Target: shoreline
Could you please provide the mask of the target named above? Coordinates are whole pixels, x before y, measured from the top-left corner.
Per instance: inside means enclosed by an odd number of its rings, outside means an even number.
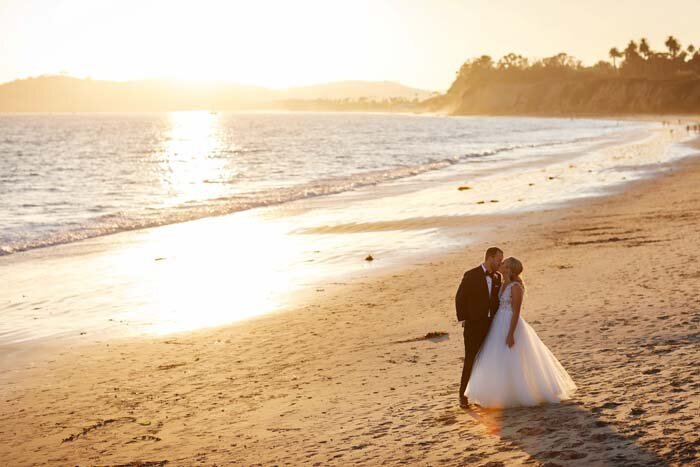
[[[73,343],[57,338],[58,343],[76,344],[80,342],[117,338],[136,333],[155,335],[189,329],[163,329],[167,322],[155,323],[162,329],[147,330],[149,315],[175,323],[180,319],[188,328],[224,325],[259,314],[283,312],[304,303],[304,295],[332,277],[344,281],[376,269],[377,273],[462,247],[495,228],[487,225],[512,217],[574,204],[580,199],[607,195],[626,188],[630,182],[613,174],[611,185],[588,193],[572,193],[562,198],[557,190],[543,198],[537,197],[550,190],[547,178],[566,180],[572,167],[569,154],[544,156],[544,172],[549,172],[538,196],[526,186],[528,200],[536,205],[519,206],[521,199],[509,199],[492,186],[493,169],[476,168],[472,191],[456,194],[455,186],[460,185],[466,175],[458,170],[440,172],[441,176],[417,175],[411,183],[389,183],[379,188],[368,188],[261,209],[205,218],[147,229],[139,229],[5,256],[1,261],[12,291],[3,296],[16,316],[32,317],[50,333],[72,335]],[[331,251],[344,244],[357,243],[353,250],[342,249],[337,255],[344,263],[333,257],[311,270],[304,264],[320,259],[316,251],[302,251],[278,278],[285,281],[291,273],[303,275],[284,297],[266,297],[262,290],[266,267],[265,258],[239,248],[222,258],[222,250],[233,246],[224,238],[228,233],[244,238],[267,237],[278,243],[280,231],[285,241],[275,252],[284,255],[288,249],[314,249]],[[658,129],[647,129],[643,138],[631,132],[625,140],[602,140],[585,150],[574,153],[575,162],[598,167],[595,157],[586,163],[584,159],[606,151],[612,155],[598,157],[623,160],[631,157],[638,163],[645,161],[644,154],[664,151],[678,140]],[[254,267],[261,280],[247,279],[251,288],[261,288],[243,298],[221,294],[228,288],[221,276],[232,277],[229,265],[236,262],[263,263]],[[213,295],[204,306],[215,303],[218,308],[199,325],[187,324],[194,318],[187,315],[167,317],[170,307],[202,306],[191,297]],[[12,349],[21,350],[24,345],[7,340],[13,328],[5,326],[3,349],[6,356],[3,366],[8,366]],[[539,161],[510,164],[531,177],[541,178]],[[499,197],[500,204],[482,210],[477,198]],[[178,298],[164,296],[175,285],[189,291],[178,296],[187,304],[176,303]],[[226,318],[230,311],[220,306],[234,301],[241,302],[237,316]],[[61,310],[71,310],[73,321],[80,324],[68,326],[60,320]],[[201,269],[210,283],[192,284],[202,280],[186,270]],[[663,170],[657,164],[651,173],[632,173],[632,179],[650,176]],[[311,239],[308,246],[292,243],[297,234]],[[362,265],[357,258],[364,258],[368,252],[374,254],[376,261]],[[404,207],[401,215],[379,206],[386,204]],[[33,286],[38,281],[51,289],[47,292],[37,291]],[[260,231],[252,225],[260,222],[272,227]],[[26,335],[33,339],[42,339],[41,330]],[[197,246],[198,238],[207,238],[208,247]],[[34,321],[30,326],[14,328],[26,333],[34,327]],[[62,303],[56,302],[63,294],[74,298]],[[401,243],[384,252],[386,242]],[[338,206],[342,206],[347,215],[337,216]],[[242,273],[254,266],[236,266]],[[212,270],[206,259],[221,271]],[[13,314],[5,317],[12,324]],[[181,247],[193,251],[184,254]],[[426,248],[431,242],[439,245]]]
[[[377,276],[370,274],[308,292],[298,308],[224,326],[156,338],[114,340],[59,349],[47,359],[19,369],[1,383],[0,433],[6,440],[0,453],[11,465],[89,463],[168,462],[173,465],[241,463],[367,464],[388,463],[448,464],[502,462],[506,465],[560,463],[575,465],[639,463],[643,465],[697,463],[697,414],[700,409],[700,384],[698,292],[688,283],[700,276],[695,252],[688,248],[700,239],[700,185],[700,159],[688,158],[656,178],[634,181],[621,192],[539,212],[490,217],[499,235],[438,256],[412,261]],[[462,336],[454,315],[453,297],[462,272],[479,261],[485,246],[495,242],[524,262],[528,291],[523,315],[580,386],[572,401],[557,405],[509,410],[459,410],[456,394],[461,370]],[[422,337],[435,330],[449,335],[431,340]]]
[[[278,188],[267,193],[265,197],[239,205],[209,204],[207,210],[180,213],[170,212],[165,208],[159,217],[150,218],[146,217],[142,218],[133,213],[126,215],[126,223],[117,225],[102,224],[96,220],[102,217],[110,217],[115,213],[105,213],[94,218],[88,218],[74,230],[62,230],[60,224],[54,237],[29,237],[22,240],[11,240],[6,244],[0,245],[0,259],[19,253],[64,245],[70,245],[82,241],[123,233],[161,227],[256,210],[272,209],[289,204],[310,202],[316,198],[347,194],[354,191],[374,188],[383,185],[413,179],[424,174],[428,175],[442,172],[451,168],[470,163],[468,157],[478,158],[485,155],[506,154],[513,154],[530,147],[525,144],[517,146],[464,154],[465,159],[447,158],[415,165],[373,170],[309,182],[308,186],[304,184]],[[573,139],[572,141],[548,143],[541,146],[543,150],[582,141]],[[596,138],[603,144],[613,144],[609,142],[603,143],[611,134],[602,133]],[[337,183],[344,182],[353,184],[351,188],[326,184],[331,182]],[[321,193],[307,194],[298,191],[307,189],[310,191],[321,190]],[[600,118],[584,120],[600,120],[612,123],[615,119]],[[562,117],[544,117],[544,119],[568,120]],[[283,201],[275,200],[281,193]],[[645,121],[640,118],[629,121]],[[468,118],[479,118],[477,115]],[[654,131],[648,128],[643,131]],[[593,148],[581,149],[587,151]]]
[[[443,171],[457,165],[464,164],[466,161],[450,162],[446,160],[428,163],[423,165],[429,165],[446,163],[446,166],[424,168],[423,166],[405,167],[407,174],[393,176],[388,180],[383,180],[364,182],[353,188],[319,194],[309,197],[293,198],[280,202],[254,204],[249,207],[224,208],[216,205],[211,212],[199,214],[192,217],[144,220],[139,224],[126,227],[120,226],[108,231],[97,233],[92,233],[83,237],[79,231],[74,232],[70,231],[63,234],[71,234],[68,239],[57,240],[44,244],[21,245],[17,248],[10,245],[8,252],[0,248],[0,261],[10,256],[42,249],[58,247],[110,236],[190,222],[215,217],[227,216],[241,212],[245,212],[270,208],[274,209],[282,205],[300,203],[322,197],[340,195],[367,188],[371,189],[385,183],[398,182],[425,174],[430,174]],[[694,122],[698,121],[700,117],[696,115],[669,115],[633,114],[625,115],[623,119],[614,114],[602,114],[580,117],[584,120],[600,120],[610,122],[618,121],[645,122],[658,122],[664,119],[690,119]],[[566,120],[568,116],[556,115],[463,115],[470,118],[534,118]],[[527,146],[509,148],[504,150],[498,149],[496,153],[517,151]],[[338,113],[336,112],[308,112],[293,111],[284,113]],[[425,116],[425,114],[397,113],[401,115],[414,116]],[[81,229],[99,229],[100,226],[82,226]],[[562,144],[569,144],[560,142],[545,146],[556,146]],[[370,171],[362,175],[374,175],[376,172]],[[379,112],[390,115],[397,114],[396,112]],[[604,135],[599,138],[603,141],[608,135]],[[377,112],[360,112],[359,113],[374,114]],[[418,170],[418,172],[408,174],[412,170]],[[96,112],[77,112],[89,114]],[[375,171],[381,173],[383,169]],[[247,110],[240,113],[249,113]],[[645,131],[654,131],[652,128]],[[683,129],[681,124],[678,129]]]
[[[581,203],[585,205],[598,198],[612,196],[650,178],[662,176],[664,171],[673,166],[675,161],[655,166],[652,172],[637,174],[630,180],[624,181],[626,177],[601,191],[586,194],[581,197],[574,196],[555,202],[544,200],[542,205],[524,210],[513,205],[502,212],[479,214],[468,208],[464,215],[454,215],[451,207],[446,214],[424,212],[416,217],[400,216],[392,220],[389,211],[379,211],[355,222],[344,223],[348,218],[326,218],[317,216],[306,220],[288,233],[314,235],[320,238],[336,233],[345,241],[349,240],[348,234],[369,234],[386,232],[394,237],[400,232],[419,232],[438,229],[444,232],[439,241],[446,243],[439,248],[418,253],[409,254],[394,252],[387,257],[380,255],[379,259],[361,269],[334,269],[332,275],[339,281],[359,280],[363,277],[376,277],[407,266],[415,261],[428,260],[462,248],[496,229],[499,223],[512,223],[514,219],[534,214],[575,207]],[[169,236],[178,236],[178,229],[185,231],[186,236],[207,234],[206,222],[218,229],[225,225],[226,219],[250,213],[261,213],[260,220],[289,217],[296,221],[294,217],[300,209],[308,211],[327,210],[332,206],[345,203],[344,196],[361,203],[354,210],[362,209],[362,202],[385,200],[401,205],[402,196],[413,193],[417,188],[393,187],[389,186],[375,193],[369,188],[291,203],[281,206],[192,220],[185,222],[143,229],[132,230],[49,247],[29,250],[5,256],[2,263],[8,273],[18,273],[17,264],[25,268],[18,271],[27,278],[20,281],[11,281],[29,294],[35,280],[32,270],[38,269],[33,263],[39,260],[39,268],[48,269],[59,268],[68,269],[75,277],[57,276],[61,282],[79,281],[82,272],[73,273],[72,269],[82,267],[83,258],[89,258],[91,267],[112,268],[111,262],[132,261],[131,248],[137,253],[157,256],[154,261],[169,259],[170,255],[153,250],[157,243],[169,240]],[[29,347],[43,347],[42,341],[59,346],[64,344],[77,345],[92,337],[76,339],[75,335],[70,342],[62,339],[61,334],[74,335],[77,330],[68,328],[52,336],[46,335],[43,339],[41,334],[30,336],[32,342],[26,346],[21,342],[6,342],[0,345],[5,355],[3,366],[10,368],[10,355],[19,353],[28,354],[32,351]],[[284,303],[276,306],[271,303],[263,310],[252,313],[256,315],[284,313],[304,303],[315,286],[323,287],[329,274],[323,274],[301,287],[297,287]],[[666,130],[650,129],[644,138],[637,137],[628,141],[602,142],[590,148],[589,152],[608,151],[617,159],[626,157],[623,153],[629,147],[634,153],[634,145],[641,147],[659,137]],[[433,190],[432,201],[440,202],[447,189],[451,195],[463,174],[447,175],[443,173],[442,178],[422,180],[423,185],[441,184],[443,192]],[[123,334],[96,333],[89,326],[84,329],[97,338],[96,342],[133,337],[156,338],[161,333],[138,336]],[[680,147],[677,139],[659,141],[653,150],[667,150],[672,144]],[[111,282],[120,278],[108,275],[103,277],[94,286],[102,288],[104,283],[112,289]],[[199,327],[212,328],[234,324],[242,318],[238,318]],[[117,321],[129,325],[126,320],[109,318],[112,329]],[[169,334],[192,331],[185,329],[169,331]],[[38,304],[50,303],[51,294]],[[161,233],[153,240],[149,238],[155,231]],[[122,305],[116,304],[119,308],[129,308],[128,302]],[[83,290],[79,288],[72,293],[83,294]],[[465,232],[469,240],[455,238],[464,236]],[[117,284],[116,289],[130,284]],[[529,163],[523,161],[523,167],[527,168]],[[568,163],[565,158],[560,165]],[[171,288],[171,283],[162,283]],[[374,205],[364,203],[372,209]],[[548,165],[544,171],[554,166]],[[87,333],[80,331],[81,336]]]

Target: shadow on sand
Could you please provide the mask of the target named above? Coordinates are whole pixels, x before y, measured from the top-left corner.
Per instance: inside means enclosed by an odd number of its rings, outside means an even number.
[[[641,433],[630,433],[623,435],[615,429],[614,422],[606,420],[601,416],[607,406],[596,408],[597,413],[582,407],[577,402],[569,401],[562,403],[502,410],[496,409],[483,409],[473,406],[465,412],[488,430],[489,434],[500,437],[503,442],[511,444],[515,448],[529,454],[531,460],[548,466],[565,465],[656,466],[667,466],[668,462],[653,452],[639,445],[636,441]]]

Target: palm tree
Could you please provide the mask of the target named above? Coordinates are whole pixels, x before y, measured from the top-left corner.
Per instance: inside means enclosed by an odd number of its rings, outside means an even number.
[[[621,66],[622,73],[630,76],[635,76],[640,73],[645,63],[644,61],[638,52],[638,46],[635,41],[631,40],[622,52],[624,58],[624,62]]]
[[[625,59],[625,66],[638,62],[641,58],[638,52],[638,46],[635,41],[631,40],[623,51],[622,53]]]
[[[614,47],[609,50],[609,55],[612,59],[614,68],[617,68],[616,64],[616,60],[617,58],[621,58],[623,56],[621,52],[615,47]]]
[[[669,36],[665,43],[667,47],[673,58],[675,58],[681,48],[681,46],[677,39],[672,36]]]
[[[645,59],[648,59],[651,53],[651,51],[650,47],[646,38],[642,38],[640,41],[639,46],[639,52],[643,55]]]

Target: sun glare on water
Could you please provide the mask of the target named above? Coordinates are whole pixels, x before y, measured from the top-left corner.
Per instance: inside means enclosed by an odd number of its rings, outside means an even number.
[[[285,264],[299,262],[300,238],[284,234],[291,228],[283,223],[262,223],[253,212],[242,212],[231,216],[202,219],[194,223],[182,223],[144,231],[145,241],[141,244],[125,250],[107,260],[117,274],[123,276],[130,286],[123,288],[125,303],[131,304],[129,311],[118,318],[139,324],[149,334],[165,334],[225,324],[276,309],[280,306],[280,292],[284,292],[291,278]],[[158,251],[158,257],[154,260],[153,251]]]
[[[194,112],[173,112],[169,114],[170,131],[166,137],[163,149],[160,155],[162,184],[171,194],[169,202],[174,205],[215,197],[223,193],[223,186],[217,182],[224,168],[225,160],[218,156],[217,152],[220,148],[219,129],[219,115],[202,111]]]

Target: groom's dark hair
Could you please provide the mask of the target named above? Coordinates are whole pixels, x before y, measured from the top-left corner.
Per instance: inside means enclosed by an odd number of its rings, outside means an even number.
[[[498,253],[503,254],[503,252],[500,248],[496,247],[491,247],[486,250],[485,257],[485,259],[496,256]]]

